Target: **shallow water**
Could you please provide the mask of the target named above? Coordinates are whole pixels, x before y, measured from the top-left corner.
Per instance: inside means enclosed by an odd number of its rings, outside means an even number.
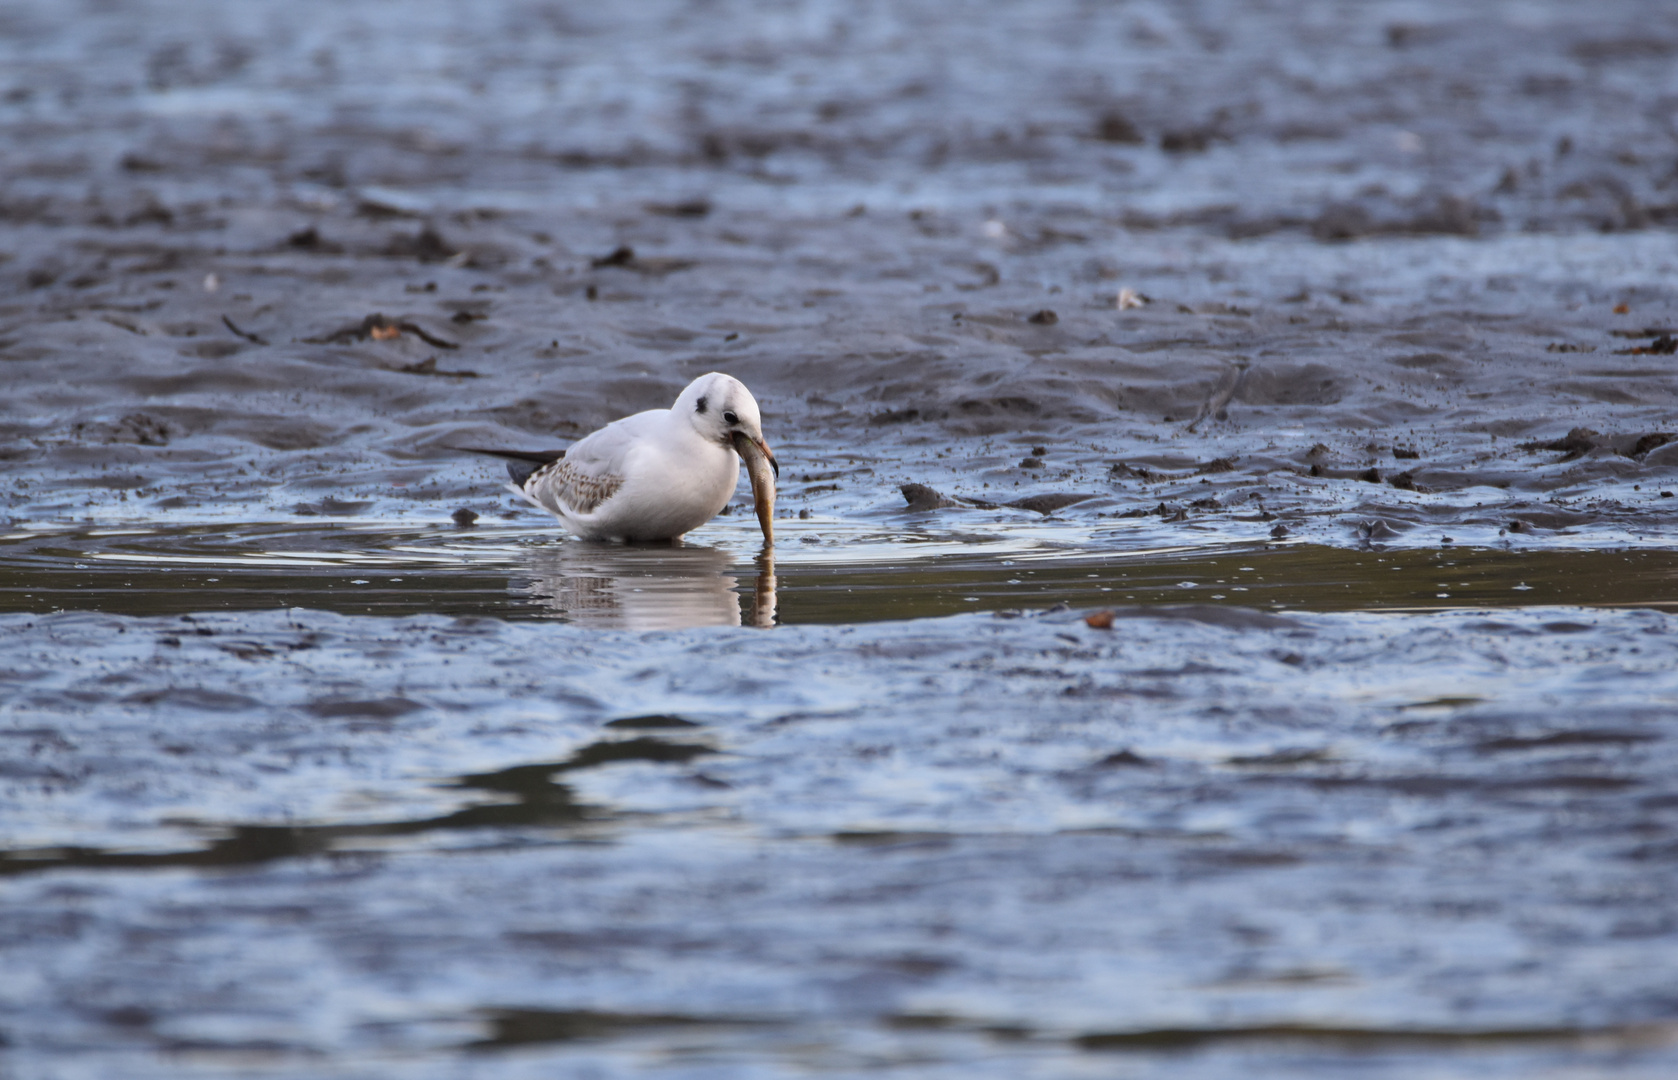
[[[1336,548],[1287,540],[1244,544],[1161,544],[1156,530],[992,524],[958,532],[919,526],[884,531],[862,522],[793,519],[779,525],[780,547],[767,554],[738,529],[718,529],[720,544],[630,547],[565,541],[550,528],[440,529],[370,525],[33,529],[0,536],[0,612],[100,611],[133,615],[298,608],[381,616],[426,614],[560,620],[583,626],[648,630],[701,626],[863,623],[984,611],[1196,603],[1311,611],[1413,611],[1575,605],[1669,610],[1678,605],[1678,551],[1663,548],[1595,549],[1537,547]]]
[[[1677,246],[1677,8],[1653,2],[941,3],[406,3],[0,2],[0,1074],[9,1078],[682,1076],[1584,1078],[1676,1075],[1678,632]],[[753,387],[783,469],[773,561],[741,506],[669,549],[576,545],[503,495],[499,469],[452,446],[558,447],[717,368]]]

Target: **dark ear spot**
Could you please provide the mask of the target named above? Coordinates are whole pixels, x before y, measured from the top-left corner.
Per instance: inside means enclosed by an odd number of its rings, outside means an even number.
[[[696,409],[697,413],[702,414],[706,413],[708,405],[707,398],[703,396],[698,399]]]

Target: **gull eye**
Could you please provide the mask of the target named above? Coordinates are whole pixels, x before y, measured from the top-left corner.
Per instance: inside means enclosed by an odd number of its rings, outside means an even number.
[[[736,413],[732,411],[725,411],[723,417],[728,424],[735,425],[739,423],[738,417]]]

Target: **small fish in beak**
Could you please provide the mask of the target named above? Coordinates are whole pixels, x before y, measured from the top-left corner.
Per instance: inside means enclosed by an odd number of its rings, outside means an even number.
[[[773,547],[773,517],[776,494],[776,479],[778,475],[778,464],[767,444],[760,439],[755,439],[742,432],[735,432],[732,438],[733,444],[746,465],[754,496],[754,504],[766,547]]]

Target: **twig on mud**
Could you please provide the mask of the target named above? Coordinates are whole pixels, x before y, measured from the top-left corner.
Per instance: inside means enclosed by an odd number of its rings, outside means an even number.
[[[236,325],[225,313],[221,318],[225,326],[235,335],[258,345],[268,345],[268,341],[256,334],[245,331]]]

